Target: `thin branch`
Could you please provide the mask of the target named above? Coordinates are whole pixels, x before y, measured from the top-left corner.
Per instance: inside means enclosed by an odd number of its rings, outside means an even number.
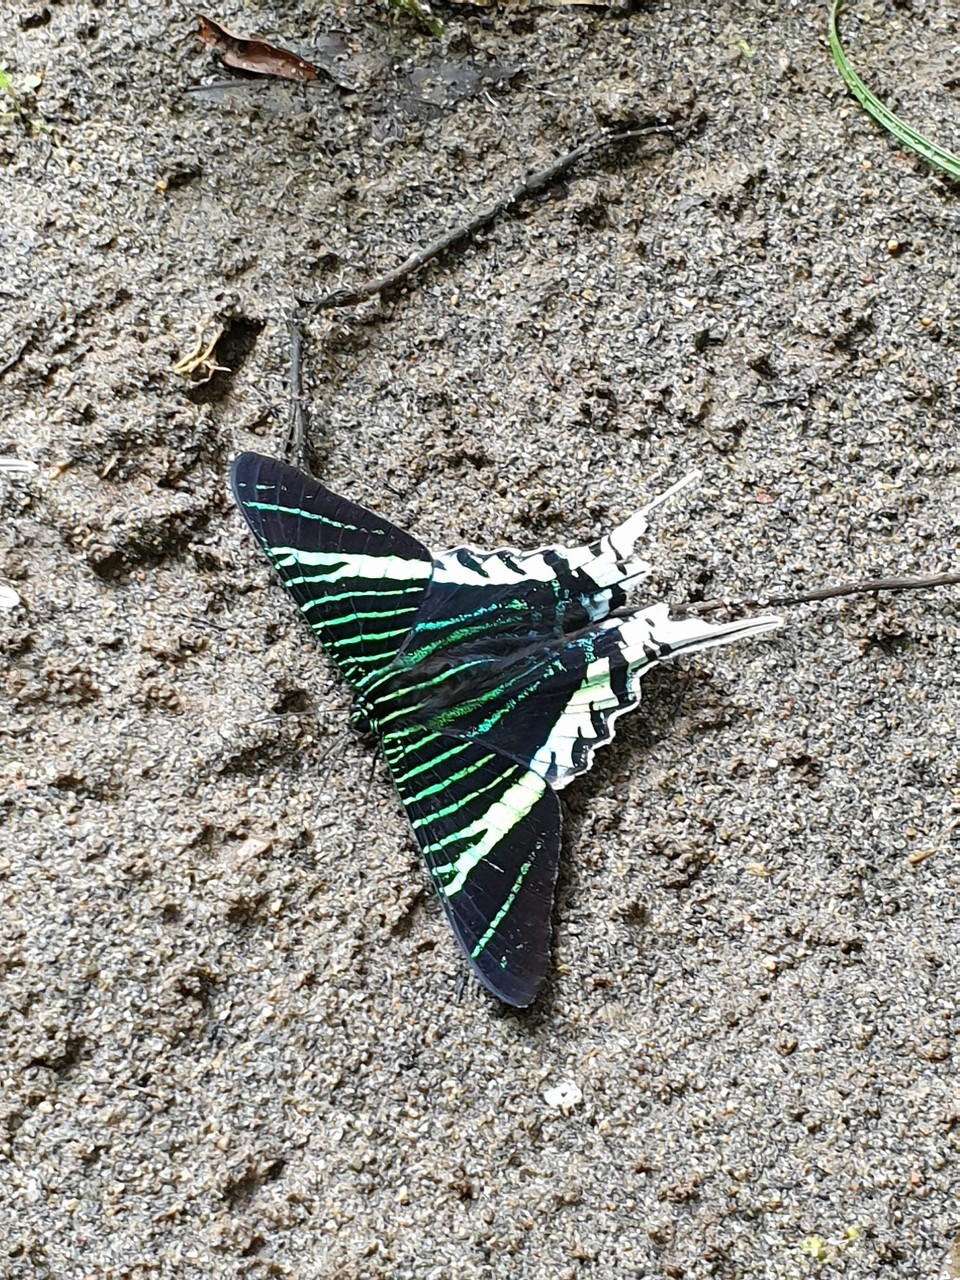
[[[11,358],[6,361],[0,368],[0,379],[8,373],[12,371],[20,363],[27,351],[32,341],[32,334],[22,341],[18,349]]]
[[[581,145],[525,179],[512,191],[504,195],[493,205],[466,223],[445,233],[411,255],[398,267],[382,276],[357,286],[337,289],[322,296],[311,305],[320,310],[352,306],[394,287],[448,250],[473,237],[523,201],[559,180],[581,160],[604,147],[660,134],[675,134],[675,129],[666,123],[652,126],[604,134]]]
[[[298,322],[292,318],[288,324],[291,346],[290,385],[290,408],[287,432],[284,443],[283,456],[288,457],[292,449],[297,465],[302,469],[306,468],[305,456],[307,433],[307,421],[303,395],[302,366],[303,334]]]
[[[686,603],[673,607],[674,614],[680,617],[701,615],[725,610],[738,612],[758,609],[796,606],[800,604],[821,602],[833,598],[863,595],[881,591],[894,592],[931,589],[960,584],[960,571],[930,576],[868,579],[861,582],[817,589],[795,595],[772,595],[751,599],[718,599]]]

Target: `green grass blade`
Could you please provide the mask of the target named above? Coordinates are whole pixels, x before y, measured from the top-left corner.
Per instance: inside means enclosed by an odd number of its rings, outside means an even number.
[[[432,35],[436,37],[442,35],[444,27],[442,21],[434,17],[420,0],[390,0],[391,6],[397,10],[408,14],[416,20]]]
[[[5,64],[0,63],[0,92],[6,94],[9,99],[16,103],[16,95],[13,84],[13,80],[6,72]]]
[[[902,143],[913,150],[930,164],[939,168],[956,180],[960,180],[960,157],[929,139],[904,121],[881,102],[865,84],[850,64],[842,47],[838,31],[838,19],[844,0],[832,0],[829,22],[829,39],[832,55],[842,78],[850,91],[870,115]]]

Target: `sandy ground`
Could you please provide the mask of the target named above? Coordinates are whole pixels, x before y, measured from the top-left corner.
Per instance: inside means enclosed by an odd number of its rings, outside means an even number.
[[[0,379],[0,447],[39,464],[35,477],[1,481],[0,574],[24,599],[3,621],[0,901],[0,1274],[19,1280],[118,1280],[122,1277],[524,1277],[952,1277],[960,1274],[958,591],[795,609],[775,636],[662,671],[589,778],[566,793],[567,829],[550,991],[526,1016],[498,1008],[464,974],[383,767],[344,729],[349,696],[271,578],[226,495],[225,471],[239,448],[279,449],[287,411],[287,314],[297,301],[380,272],[583,139],[656,113],[675,119],[680,136],[608,151],[401,292],[330,318],[308,316],[307,380],[316,473],[436,545],[586,541],[697,463],[705,482],[656,521],[657,590],[678,601],[957,566],[958,258],[956,190],[891,144],[845,94],[827,53],[822,4],[653,2],[632,12],[534,9],[512,16],[450,5],[439,42],[390,17],[385,5],[228,3],[218,18],[323,56],[355,93],[327,82],[188,91],[221,75],[178,6],[4,0],[2,54],[14,79],[44,78],[0,127],[1,365],[23,352]],[[955,35],[945,5],[862,4],[846,23],[850,47],[869,79],[946,143],[957,145]],[[219,378],[193,388],[172,365],[224,323]]]

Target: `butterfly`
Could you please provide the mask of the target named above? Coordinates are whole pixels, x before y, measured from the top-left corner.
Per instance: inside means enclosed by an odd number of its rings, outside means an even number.
[[[633,555],[650,511],[696,477],[694,472],[606,536],[583,547],[483,551],[462,546],[435,555],[417,538],[288,464],[246,452],[234,462],[230,478],[234,498],[271,564],[354,693],[351,724],[376,735],[445,914],[476,978],[501,1001],[521,1008],[533,1003],[549,966],[552,906],[561,842],[560,790],[591,767],[596,748],[612,740],[616,719],[639,703],[641,676],[665,659],[768,631],[781,621],[769,615],[715,625],[695,617],[671,618],[667,604],[628,606],[626,593],[650,575],[651,565]]]

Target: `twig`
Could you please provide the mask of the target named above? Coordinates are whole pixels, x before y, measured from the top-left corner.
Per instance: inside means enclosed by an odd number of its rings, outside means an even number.
[[[694,616],[726,610],[744,611],[774,607],[787,607],[808,603],[814,603],[834,598],[868,594],[881,591],[892,592],[929,589],[960,584],[960,571],[936,575],[917,577],[868,579],[861,582],[817,589],[796,595],[771,595],[754,599],[738,600],[717,599],[685,603],[672,608],[677,617]]]
[[[217,92],[223,90],[241,88],[260,90],[260,86],[267,88],[270,82],[266,80],[239,77],[230,79],[224,78],[197,84],[187,84],[183,86],[183,93],[201,93],[205,91]]]
[[[0,368],[0,379],[8,373],[12,371],[20,362],[26,353],[32,340],[32,334],[22,341],[20,346],[13,356],[4,363]]]
[[[311,305],[320,310],[352,306],[394,287],[448,250],[476,235],[524,200],[556,182],[581,160],[604,147],[654,135],[675,133],[674,128],[666,123],[647,127],[605,134],[586,142],[525,179],[512,191],[501,197],[497,202],[465,224],[447,232],[412,254],[398,267],[382,276],[351,288],[340,288],[322,296]]]
[[[206,627],[217,631],[224,634],[230,634],[231,628],[215,622],[208,618],[201,616],[192,615],[173,609],[169,610],[170,617],[175,617],[192,626]]]
[[[290,390],[290,408],[287,432],[285,439],[283,452],[284,456],[288,456],[292,448],[297,465],[302,469],[307,469],[305,456],[307,433],[307,421],[303,397],[302,370],[302,357],[303,337],[300,325],[294,318],[288,323],[291,345]]]

